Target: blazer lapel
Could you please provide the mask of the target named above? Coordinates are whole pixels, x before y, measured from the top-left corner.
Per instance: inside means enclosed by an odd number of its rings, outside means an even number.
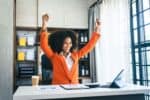
[[[61,61],[63,65],[63,68],[68,78],[71,80],[73,76],[73,74],[77,66],[75,66],[76,59],[75,55],[71,53],[71,58],[73,61],[72,67],[70,71],[68,69],[67,64],[64,57],[63,59],[63,56],[61,56]]]
[[[69,74],[69,70],[68,70],[66,62],[64,58],[63,57],[62,55],[61,57],[61,61],[63,65],[63,68],[65,72],[67,77],[70,79],[71,79]]]

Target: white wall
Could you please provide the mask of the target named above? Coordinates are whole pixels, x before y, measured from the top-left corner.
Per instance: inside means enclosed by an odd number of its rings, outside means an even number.
[[[16,0],[16,26],[23,27],[37,27],[37,0]]]
[[[84,0],[46,0],[42,1],[44,0],[39,0],[38,13],[39,18],[38,19],[38,26],[41,26],[41,17],[44,13],[48,13],[48,14],[53,17],[52,18],[50,22],[49,23],[49,27],[72,28],[88,28],[88,13],[89,3],[92,1]]]
[[[13,84],[13,2],[15,1],[11,0],[0,0],[0,100],[12,100]]]
[[[34,27],[41,26],[41,18],[44,13],[48,13],[52,18],[50,22],[49,23],[49,27],[60,28],[88,28],[88,11],[89,7],[92,3],[96,1],[97,0],[16,0],[16,26],[21,27]]]

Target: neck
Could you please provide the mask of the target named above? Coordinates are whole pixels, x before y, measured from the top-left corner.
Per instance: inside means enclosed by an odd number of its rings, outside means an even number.
[[[67,57],[67,55],[71,52],[66,52],[62,51],[62,55],[66,57]]]

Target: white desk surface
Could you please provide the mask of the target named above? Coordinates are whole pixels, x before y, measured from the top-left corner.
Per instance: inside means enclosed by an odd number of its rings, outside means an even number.
[[[116,89],[118,88],[112,89],[114,88],[96,88],[84,89],[70,90],[66,90],[61,87],[58,85],[47,85],[43,86],[34,86],[36,87],[30,86],[20,86],[16,91],[13,96],[13,100],[24,100],[41,99],[46,99],[63,98],[68,98],[79,97],[83,97],[100,96],[104,96],[121,95],[138,94],[148,93],[150,91],[150,87],[141,86],[135,85],[128,85],[122,88]]]

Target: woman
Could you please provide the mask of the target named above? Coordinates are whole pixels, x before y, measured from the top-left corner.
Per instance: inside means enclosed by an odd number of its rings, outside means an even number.
[[[58,47],[62,47],[58,50],[62,50],[60,51],[55,50],[57,51],[52,50],[51,46],[48,45],[48,37],[47,26],[49,18],[50,17],[46,14],[42,16],[42,27],[40,35],[40,45],[43,51],[51,61],[53,66],[53,73],[52,84],[75,84],[79,83],[78,80],[78,62],[80,58],[90,52],[94,47],[96,43],[100,36],[100,23],[97,19],[96,24],[96,26],[91,38],[89,42],[81,49],[77,51],[75,51],[73,50],[74,46],[73,43],[74,45],[73,37],[72,39],[71,35],[64,35],[64,37],[62,41],[59,42],[62,42],[62,45]],[[72,34],[70,33],[66,31],[66,34]]]

